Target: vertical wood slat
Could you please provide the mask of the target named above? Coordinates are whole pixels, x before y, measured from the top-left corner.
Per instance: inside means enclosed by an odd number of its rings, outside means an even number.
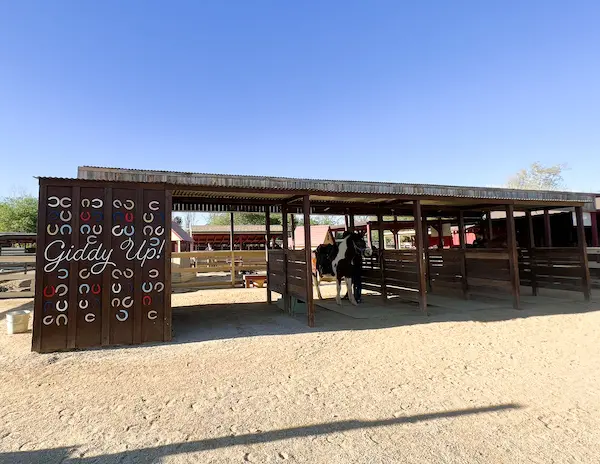
[[[581,206],[575,207],[577,225],[578,247],[580,252],[582,272],[582,290],[586,301],[591,300],[591,284],[589,266],[587,252],[587,248],[583,218],[583,210]]]
[[[443,225],[443,222],[441,217],[439,217],[438,220],[438,248],[443,250],[444,246]]]
[[[232,211],[230,214],[230,240],[231,262],[231,284],[232,288],[235,287],[235,263],[234,240],[234,214]]]
[[[597,218],[597,212],[592,212],[590,213],[591,223],[591,235],[592,247],[598,247],[600,246],[599,239],[598,227]]]
[[[110,345],[110,328],[111,324],[110,315],[110,299],[111,269],[107,269],[103,274],[102,279],[102,307],[101,312],[102,316],[102,345],[105,346]],[[106,247],[111,248],[112,244],[111,230],[112,228],[112,187],[106,187],[104,193],[104,227],[103,231],[104,237],[104,243]]]
[[[38,210],[36,249],[35,290],[33,329],[32,344],[32,351],[41,352],[42,348],[42,338],[43,296],[44,272],[43,268],[44,262],[44,252],[46,245],[47,196],[48,185],[42,180],[39,187]]]
[[[312,267],[312,257],[310,217],[310,196],[305,194],[303,201],[305,248],[306,272],[306,301],[308,317],[308,327],[315,327],[315,310],[313,298]]]
[[[381,212],[379,212],[377,217],[378,223],[378,232],[380,267],[381,295],[383,300],[387,301],[386,274],[385,267],[385,241],[383,227],[383,216]],[[353,231],[353,224],[352,229]]]
[[[165,193],[165,249],[165,255],[164,259],[165,261],[164,278],[165,282],[164,295],[164,307],[163,341],[172,341],[172,305],[171,301],[172,297],[172,278],[171,255],[172,251],[171,244],[172,214],[172,190],[166,190]]]
[[[295,215],[293,214],[290,215],[291,225],[291,233],[292,245],[292,249],[295,249],[296,247],[296,241],[295,234],[296,224]]]
[[[282,296],[284,305],[284,312],[289,313],[290,311],[290,299],[288,291],[288,272],[287,268],[288,258],[289,243],[288,236],[288,220],[287,205],[283,204],[281,207],[282,223],[283,258],[284,286],[284,292]]]
[[[142,343],[143,322],[142,293],[141,289],[144,271],[139,260],[133,263],[134,273],[134,292],[133,296],[134,300],[133,323],[133,329],[132,339],[134,344],[138,344]],[[136,192],[134,213],[135,215],[134,220],[135,230],[134,237],[135,249],[139,250],[143,239],[142,231],[143,229],[143,223],[142,219],[144,212],[144,190],[139,188]]]
[[[488,210],[486,213],[487,219],[488,239],[488,241],[492,241],[494,236],[493,231],[492,211]]]
[[[66,344],[67,349],[72,349],[76,348],[77,342],[77,311],[78,307],[77,305],[78,261],[71,261],[69,267],[69,292],[68,299],[69,303],[68,316],[68,326]],[[74,247],[74,249],[78,249],[80,245],[80,239],[79,226],[81,198],[81,188],[78,186],[73,186],[71,195],[72,203],[71,211],[72,215],[71,223],[72,229],[72,234],[71,243]]]
[[[511,204],[506,205],[507,238],[509,261],[509,266],[514,309],[520,309],[520,284],[517,249],[516,236],[516,232],[514,216],[514,206]]]
[[[424,257],[423,236],[423,227],[421,203],[421,200],[414,200],[413,205],[413,213],[415,232],[416,258],[419,298],[419,306],[421,311],[427,312],[427,289]]]
[[[530,277],[531,281],[532,293],[535,297],[538,295],[537,281],[536,277],[535,254],[535,239],[532,216],[531,210],[527,210],[526,212],[528,235],[528,240],[530,271]]]
[[[463,211],[459,211],[458,225],[459,243],[462,255],[460,263],[461,263],[462,287],[463,298],[467,299],[469,291],[467,275],[466,254],[465,230],[464,215]]]
[[[267,207],[265,216],[266,238],[265,254],[266,260],[266,267],[267,283],[266,287],[267,291],[267,303],[270,304],[272,303],[271,293],[269,279],[270,272],[270,268],[268,256],[268,252],[271,242],[271,228],[270,207]]]

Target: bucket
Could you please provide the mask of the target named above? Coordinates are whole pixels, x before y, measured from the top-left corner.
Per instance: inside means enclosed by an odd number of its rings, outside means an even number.
[[[6,316],[7,327],[7,331],[9,335],[17,333],[24,333],[28,331],[28,329],[31,311],[29,310],[16,310],[7,313]]]

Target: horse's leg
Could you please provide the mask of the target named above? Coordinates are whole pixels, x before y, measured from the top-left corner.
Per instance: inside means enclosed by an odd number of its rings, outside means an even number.
[[[336,303],[341,306],[342,305],[341,296],[340,298],[341,286],[341,278],[339,277],[337,278],[336,279],[336,289],[337,293],[336,294]]]
[[[347,293],[349,297],[349,299],[352,305],[356,306],[358,305],[354,297],[354,295],[352,289],[352,278],[350,277],[346,277],[345,280],[346,285],[347,289]]]
[[[314,277],[314,282],[317,292],[318,297],[321,301],[323,299],[320,290],[320,283],[319,274],[317,273]]]

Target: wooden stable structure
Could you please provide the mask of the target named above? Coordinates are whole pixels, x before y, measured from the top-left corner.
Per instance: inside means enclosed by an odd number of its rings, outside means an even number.
[[[511,298],[515,308],[519,308],[521,285],[529,285],[535,295],[539,288],[548,286],[581,290],[587,300],[590,296],[590,279],[582,219],[578,221],[579,245],[571,248],[536,247],[532,239],[525,253],[517,248],[514,220],[514,210],[530,212],[558,207],[574,208],[579,220],[585,209],[593,208],[594,198],[588,194],[369,182],[318,180],[184,173],[89,167],[79,167],[78,180],[41,178],[38,232],[37,275],[33,346],[36,351],[44,351],[170,340],[171,247],[164,247],[163,233],[169,238],[171,212],[265,212],[267,243],[271,243],[270,216],[275,213],[283,215],[282,249],[267,249],[267,299],[271,303],[271,292],[282,293],[286,309],[292,296],[306,302],[308,326],[315,326],[315,308],[311,267],[312,249],[289,250],[288,214],[302,215],[307,225],[312,214],[345,215],[351,229],[356,215],[377,216],[379,241],[383,244],[383,216],[411,216],[416,234],[415,250],[381,250],[365,264],[364,287],[378,292],[386,302],[390,294],[417,300],[421,310],[426,313],[428,292],[450,294],[465,298],[477,293],[497,292]],[[507,216],[507,247],[502,249],[467,249],[464,239],[465,223],[480,221],[487,211],[505,211]],[[456,218],[461,238],[458,249],[431,251],[426,246],[425,233],[428,221]],[[77,259],[62,261],[57,258],[56,239],[76,253],[89,242],[87,223],[92,227],[94,246],[112,250],[109,272],[87,273],[91,268],[102,269],[99,256],[82,251]],[[311,227],[305,227],[303,243],[311,243]],[[89,295],[88,286],[97,293]],[[144,264],[136,256],[146,257]]]

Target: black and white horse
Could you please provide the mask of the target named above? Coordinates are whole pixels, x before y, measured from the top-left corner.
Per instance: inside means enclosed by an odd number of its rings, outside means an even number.
[[[341,241],[337,244],[319,245],[315,251],[316,259],[315,268],[313,268],[313,278],[319,299],[322,299],[319,285],[322,280],[335,280],[337,288],[336,299],[337,304],[341,306],[341,298],[340,294],[342,278],[346,284],[349,299],[352,304],[357,305],[352,290],[352,278],[354,266],[359,265],[356,259],[357,255],[361,255],[370,256],[370,249],[367,248],[363,235],[353,232],[346,232]]]

